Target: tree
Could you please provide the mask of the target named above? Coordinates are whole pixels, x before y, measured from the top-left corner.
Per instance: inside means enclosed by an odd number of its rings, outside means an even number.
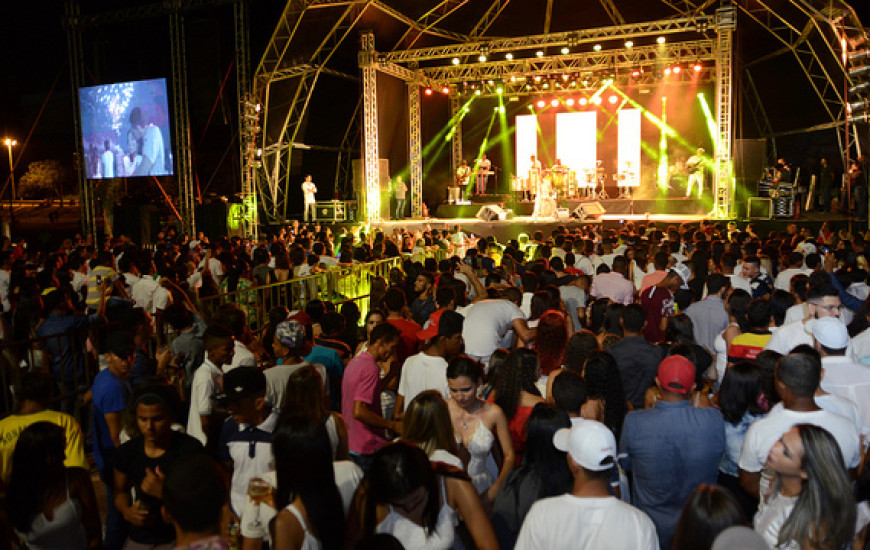
[[[53,159],[44,160],[31,162],[28,166],[28,171],[21,177],[18,187],[18,195],[22,198],[39,200],[51,197],[61,198],[64,186],[69,179],[69,170],[62,165],[60,161]]]

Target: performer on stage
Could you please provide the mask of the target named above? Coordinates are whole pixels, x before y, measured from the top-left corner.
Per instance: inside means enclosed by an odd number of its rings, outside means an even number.
[[[484,153],[479,160],[477,168],[475,194],[480,195],[485,194],[487,186],[488,179],[492,166],[491,162]]]
[[[467,161],[462,160],[460,165],[456,172],[455,184],[460,190],[458,200],[462,201],[470,179],[471,167],[468,166]]]
[[[534,219],[543,218],[552,218],[556,216],[557,202],[555,195],[548,178],[542,178],[541,183],[537,191],[535,198],[533,213],[532,215]]]
[[[560,159],[557,158],[551,169],[552,187],[556,192],[558,197],[563,197],[565,194],[565,183],[567,179],[568,167],[562,164]]]
[[[396,201],[396,219],[402,219],[405,217],[406,205],[406,195],[408,188],[401,175],[398,175],[393,186],[393,191]]]
[[[705,151],[703,148],[698,148],[695,154],[690,157],[686,163],[686,168],[689,174],[685,198],[691,197],[693,185],[697,184],[698,190],[698,198],[700,199],[702,194],[704,182],[704,169],[705,161],[703,155]]]
[[[310,174],[305,176],[305,179],[301,186],[304,197],[304,212],[303,217],[304,221],[314,221],[316,218],[315,203],[315,194],[317,191],[316,185],[312,182],[312,177]]]
[[[529,195],[529,199],[533,199],[538,193],[542,178],[542,166],[541,162],[537,160],[535,155],[531,155],[530,160],[531,161],[529,171],[528,184],[528,188],[526,191]]]

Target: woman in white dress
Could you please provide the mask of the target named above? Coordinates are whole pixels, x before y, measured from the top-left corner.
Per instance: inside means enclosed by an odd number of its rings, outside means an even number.
[[[461,469],[464,463],[458,457],[458,449],[454,435],[449,411],[445,401],[438,390],[428,390],[420,393],[410,402],[406,409],[403,419],[403,434],[402,439],[415,444],[421,448],[432,462],[442,462]]]
[[[460,356],[450,361],[447,370],[448,387],[451,397],[447,402],[455,437],[461,448],[468,453],[466,469],[476,490],[487,506],[493,501],[500,487],[514,467],[515,457],[507,419],[500,407],[479,398],[477,393],[482,377],[482,369],[477,362],[465,356]],[[503,456],[497,479],[487,468],[487,461],[497,439]]]

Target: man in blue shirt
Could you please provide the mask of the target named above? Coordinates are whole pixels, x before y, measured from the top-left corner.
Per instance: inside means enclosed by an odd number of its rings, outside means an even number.
[[[120,549],[126,538],[126,527],[123,519],[114,505],[112,457],[116,448],[120,446],[120,433],[122,429],[122,417],[131,393],[131,388],[128,380],[133,364],[136,348],[132,334],[122,331],[116,331],[109,336],[104,350],[108,368],[98,373],[91,388],[93,415],[93,455],[106,489],[107,514],[106,518],[105,547],[109,550]]]
[[[633,476],[632,504],[649,515],[656,527],[661,548],[670,548],[677,521],[686,500],[700,483],[716,484],[719,461],[724,451],[724,423],[722,415],[716,408],[694,408],[689,401],[694,388],[695,370],[693,363],[683,356],[674,355],[661,360],[655,382],[662,396],[653,408],[629,413],[625,418],[620,441],[620,465]]]

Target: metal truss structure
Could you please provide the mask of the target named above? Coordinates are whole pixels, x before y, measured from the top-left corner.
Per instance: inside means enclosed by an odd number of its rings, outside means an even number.
[[[732,138],[733,134],[732,119],[733,102],[732,97],[733,68],[732,64],[733,52],[733,34],[737,24],[735,11],[733,7],[717,9],[716,16],[717,41],[716,56],[716,113],[717,137],[715,147],[714,193],[715,203],[713,215],[718,218],[730,218],[732,209],[734,185],[732,155]]]
[[[84,85],[85,60],[82,43],[82,32],[104,26],[167,16],[169,20],[174,117],[175,163],[175,176],[178,186],[182,231],[192,236],[196,235],[195,211],[196,195],[194,184],[189,115],[187,67],[184,14],[196,10],[233,4],[235,8],[236,52],[236,66],[240,94],[246,82],[250,82],[249,73],[250,67],[246,16],[248,0],[170,0],[82,16],[78,0],[67,0],[64,23],[67,31],[73,105],[73,120],[77,137],[81,132],[81,115],[78,103],[78,89]],[[83,144],[77,139],[78,176],[81,208],[82,230],[96,241],[97,233],[94,190],[85,173]],[[241,182],[246,182],[244,168]]]

